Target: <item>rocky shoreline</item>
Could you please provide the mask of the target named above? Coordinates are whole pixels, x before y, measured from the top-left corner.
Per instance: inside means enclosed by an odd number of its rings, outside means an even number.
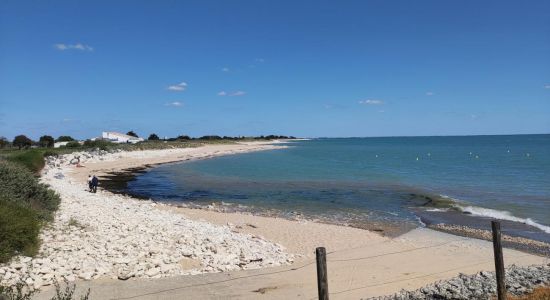
[[[122,195],[116,195],[106,191],[99,191],[95,194],[88,192],[85,184],[71,181],[66,175],[76,165],[74,157],[80,156],[80,163],[115,160],[126,153],[119,152],[93,151],[48,158],[41,180],[60,193],[62,200],[54,221],[43,229],[40,235],[42,243],[37,257],[17,257],[7,264],[0,265],[0,285],[8,286],[23,281],[34,290],[51,284],[56,280],[74,281],[78,279],[88,280],[100,278],[110,278],[124,280],[131,278],[156,278],[179,275],[206,273],[277,266],[292,263],[295,256],[286,252],[283,246],[267,241],[262,237],[236,232],[229,226],[219,226],[204,222],[190,220],[182,215],[158,208],[159,204],[149,201],[138,200]]]
[[[521,237],[511,236],[506,234],[502,234],[502,243],[504,247],[507,247],[538,255],[546,256],[550,256],[550,244],[540,241],[538,241]],[[490,241],[492,241],[492,232],[488,230],[478,229],[466,226],[447,224],[434,224],[428,226],[428,228],[460,236],[468,237]]]
[[[412,300],[441,299],[466,300],[471,299],[486,300],[493,299],[496,292],[496,277],[494,272],[487,272],[483,271],[473,275],[468,275],[462,274],[452,279],[434,283],[413,291],[407,291],[403,290],[392,295],[370,298],[366,298],[369,300]],[[523,295],[530,292],[536,287],[550,284],[550,264],[540,266],[518,267],[513,265],[506,269],[506,274],[505,281],[508,292],[514,295]]]

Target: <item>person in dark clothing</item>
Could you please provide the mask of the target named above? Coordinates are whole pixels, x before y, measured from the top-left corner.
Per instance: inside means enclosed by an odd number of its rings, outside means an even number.
[[[99,181],[98,179],[94,174],[91,181],[92,191],[94,193],[96,193]]]

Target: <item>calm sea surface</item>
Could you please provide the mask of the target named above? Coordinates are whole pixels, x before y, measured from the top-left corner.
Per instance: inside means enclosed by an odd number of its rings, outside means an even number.
[[[164,201],[191,203],[201,205],[215,203],[242,210],[270,212],[287,216],[297,215],[349,224],[373,221],[404,222],[421,225],[420,216],[425,211],[435,212],[458,211],[471,216],[499,218],[526,224],[546,234],[550,234],[550,135],[513,135],[507,136],[356,138],[322,139],[289,142],[287,149],[233,155],[205,160],[158,166],[127,183],[129,193]]]

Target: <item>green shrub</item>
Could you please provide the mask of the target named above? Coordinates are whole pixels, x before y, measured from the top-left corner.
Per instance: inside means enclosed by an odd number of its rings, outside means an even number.
[[[32,172],[38,172],[44,167],[45,163],[43,158],[44,156],[42,150],[34,149],[30,149],[32,150],[27,150],[19,152],[15,152],[6,158],[7,159],[23,166]]]
[[[5,263],[13,256],[21,253],[27,256],[31,256],[37,253],[39,246],[38,236],[40,228],[39,218],[36,212],[29,208],[21,206],[13,202],[0,199],[0,263]]]
[[[86,140],[83,145],[86,148],[98,148],[102,150],[108,150],[109,148],[113,147],[114,144],[111,142],[107,140],[93,140],[95,141],[90,140]]]
[[[54,285],[56,290],[56,294],[49,300],[70,300],[77,299],[75,295],[75,292],[76,286],[73,282],[72,284],[65,280],[65,289],[62,289],[58,282],[54,280]],[[90,290],[89,288],[83,295],[80,295],[79,299],[82,300],[89,300]]]
[[[53,212],[57,209],[60,201],[59,197],[54,191],[49,189],[46,185],[39,183],[38,179],[30,172],[24,168],[8,161],[0,161],[0,193],[3,199],[16,204],[20,206],[30,208],[36,211],[40,219],[45,220],[51,220]]]
[[[65,146],[67,148],[76,148],[80,147],[80,143],[76,141],[72,141],[68,142]]]

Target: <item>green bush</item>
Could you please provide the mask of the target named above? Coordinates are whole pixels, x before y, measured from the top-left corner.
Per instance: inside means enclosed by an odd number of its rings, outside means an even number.
[[[21,206],[13,202],[0,199],[0,263],[6,263],[13,255],[22,254],[29,256],[36,254],[39,248],[39,241],[38,236],[40,228],[39,218],[36,212],[29,208]]]
[[[80,147],[80,143],[76,141],[72,141],[68,142],[65,146],[67,148],[78,148]]]
[[[0,194],[3,199],[23,207],[30,208],[36,211],[40,219],[45,220],[51,220],[53,213],[58,207],[60,200],[59,196],[52,190],[48,189],[46,185],[39,183],[38,179],[30,172],[24,168],[8,161],[0,161]]]
[[[86,140],[83,145],[86,148],[98,148],[102,150],[107,150],[113,146],[114,144],[111,142],[107,140],[93,140],[95,141],[90,140]]]
[[[15,152],[11,155],[7,157],[7,159],[25,167],[32,172],[38,172],[44,167],[45,163],[43,158],[44,156],[42,150],[34,149],[28,150]]]

